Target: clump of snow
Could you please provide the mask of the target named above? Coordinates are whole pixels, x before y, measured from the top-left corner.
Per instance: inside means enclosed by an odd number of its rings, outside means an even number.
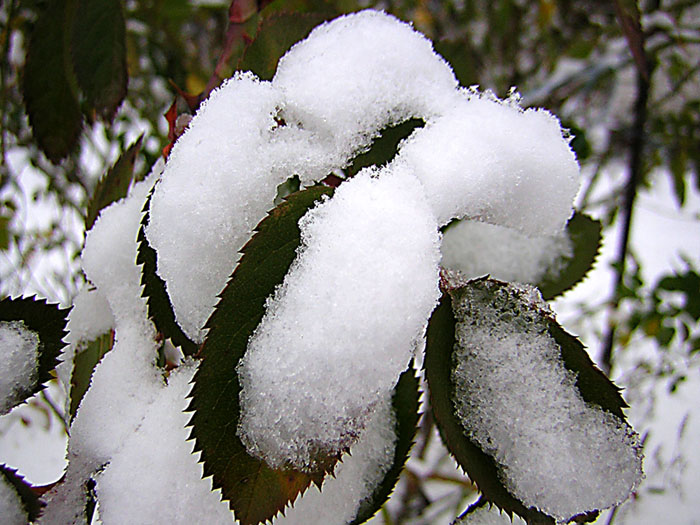
[[[539,311],[546,306],[534,288],[519,289],[499,289],[491,299],[488,292],[467,289],[455,298],[456,338],[452,380],[455,386],[454,405],[458,416],[469,435],[499,463],[503,484],[520,501],[564,522],[578,513],[610,507],[627,499],[641,479],[641,454],[637,437],[628,426],[610,413],[583,400],[575,384],[576,376],[564,366],[558,345],[549,334]]]
[[[0,414],[5,414],[22,399],[27,393],[31,392],[38,378],[39,340],[38,334],[27,328],[22,320],[16,321],[0,321]]]
[[[182,524],[195,523],[220,524],[233,523],[233,516],[226,503],[221,501],[220,492],[213,492],[211,478],[202,479],[203,469],[197,455],[193,454],[194,441],[188,441],[189,431],[186,427],[189,417],[184,411],[187,405],[186,396],[196,367],[190,363],[180,367],[170,375],[167,386],[163,386],[155,401],[145,409],[141,423],[135,432],[127,436],[120,450],[96,478],[97,484],[96,491],[99,502],[100,517],[103,523],[163,523]]]
[[[6,478],[1,472],[0,474],[0,515],[2,518],[2,523],[6,525],[24,525],[28,523],[28,515],[18,493],[13,485]]]
[[[502,102],[489,93],[481,94],[473,90],[463,90],[461,99],[448,111],[408,138],[401,147],[398,160],[409,164],[423,184],[427,195],[441,225],[447,224],[451,219],[465,217],[517,229],[529,235],[552,235],[560,232],[572,213],[572,203],[579,187],[579,168],[574,155],[556,117],[544,110],[521,109],[516,95]]]
[[[401,372],[406,369],[438,296],[438,228],[417,180],[404,170],[394,169],[377,173],[367,169],[339,187],[333,198],[311,210],[301,219],[302,247],[284,282],[268,303],[266,315],[250,341],[238,370],[242,386],[239,434],[249,451],[276,467],[291,465],[301,469],[312,467],[315,452],[336,453],[351,445],[365,426],[374,403],[393,389]]]
[[[326,477],[320,490],[314,485],[295,501],[292,508],[285,511],[286,516],[279,516],[272,522],[276,525],[307,525],[313,523],[322,523],[326,525],[344,525],[353,521],[364,504],[369,500],[392,465],[395,451],[396,436],[394,431],[396,423],[390,395],[386,395],[375,405],[366,427],[359,439],[337,465],[333,476]]]
[[[81,262],[86,276],[106,300],[114,319],[115,339],[113,349],[103,358],[93,375],[91,385],[84,397],[72,426],[69,453],[99,465],[106,463],[140,422],[144,407],[154,399],[162,382],[160,374],[154,366],[157,353],[155,330],[147,315],[145,299],[141,295],[141,270],[136,264],[137,238],[144,202],[154,182],[154,175],[133,187],[128,197],[112,204],[100,214],[92,229],[87,234]]]
[[[382,128],[415,117],[430,119],[447,111],[452,100],[457,98],[457,81],[450,67],[434,50],[430,41],[407,24],[382,12],[367,10],[362,12],[340,17],[313,30],[306,39],[296,44],[279,62],[273,83],[284,95],[283,116],[288,123],[299,123],[318,140],[327,142],[332,164],[342,166],[356,152],[367,145]]]
[[[84,349],[86,344],[109,332],[114,327],[114,321],[109,304],[104,296],[88,283],[80,291],[73,300],[73,306],[68,315],[68,323],[66,328],[68,333],[65,339],[68,344],[61,356],[61,361],[56,369],[57,375],[66,392],[71,391],[70,383],[75,355]]]
[[[461,272],[465,278],[470,279],[487,275],[500,280],[532,284],[538,284],[546,275],[556,276],[560,270],[557,264],[563,257],[571,257],[573,253],[573,246],[568,236],[563,234],[551,236],[528,237],[516,230],[477,221],[464,220],[448,227],[444,234],[441,247],[443,267]]]
[[[187,130],[173,147],[162,178],[153,195],[150,207],[150,221],[146,232],[149,243],[158,253],[158,273],[165,282],[178,322],[186,334],[195,341],[201,342],[204,334],[201,329],[217,301],[217,297],[234,267],[240,250],[254,228],[272,206],[277,186],[292,174],[275,169],[270,146],[277,123],[274,117],[282,101],[278,92],[267,82],[260,82],[251,74],[238,74],[211,94],[191,121]]]

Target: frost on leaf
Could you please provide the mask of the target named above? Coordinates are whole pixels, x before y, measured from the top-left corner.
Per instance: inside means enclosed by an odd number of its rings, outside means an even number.
[[[552,518],[565,521],[577,515],[607,508],[626,500],[641,480],[641,455],[638,438],[626,422],[621,410],[626,406],[617,389],[592,363],[579,342],[560,328],[534,288],[520,288],[494,280],[480,279],[445,294],[430,323],[425,365],[436,419],[447,446],[487,499],[508,512],[514,512],[526,519]]]
[[[244,249],[244,255],[223,292],[218,305],[206,325],[209,331],[201,351],[203,360],[195,376],[189,409],[193,412],[191,421],[192,435],[196,441],[195,450],[201,450],[205,476],[212,475],[214,488],[221,488],[223,498],[229,501],[237,519],[244,524],[255,524],[271,518],[281,511],[313,482],[320,485],[327,471],[331,470],[337,458],[328,457],[323,459],[321,468],[315,473],[305,473],[289,469],[272,469],[264,461],[249,454],[237,434],[240,411],[239,400],[240,382],[235,368],[246,351],[248,340],[264,315],[266,300],[283,279],[296,254],[296,250],[300,242],[298,220],[319,198],[332,192],[330,188],[316,187],[292,195],[260,223],[255,234]]]
[[[51,374],[58,362],[58,355],[65,344],[61,341],[65,335],[66,318],[67,310],[62,310],[57,306],[35,298],[20,298],[16,299],[6,298],[0,302],[0,413],[5,414],[12,408],[43,388],[43,384],[51,378]]]

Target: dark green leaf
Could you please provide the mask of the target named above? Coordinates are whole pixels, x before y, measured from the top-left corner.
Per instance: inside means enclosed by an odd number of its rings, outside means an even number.
[[[112,167],[102,178],[97,185],[92,198],[88,204],[85,222],[85,231],[89,230],[93,225],[98,216],[100,211],[112,203],[126,196],[130,185],[134,177],[134,166],[142,144],[143,136],[142,134],[118,159]]]
[[[449,293],[444,293],[429,322],[424,366],[429,388],[431,408],[443,442],[461,467],[478,487],[486,499],[505,511],[510,515],[514,513],[534,521],[539,520],[553,524],[554,520],[532,508],[527,508],[512,496],[503,485],[499,477],[499,468],[493,458],[484,452],[466,436],[463,426],[455,414],[454,401],[454,387],[451,380],[452,356],[455,345],[455,334],[456,320],[453,312],[452,299]]]
[[[142,274],[141,283],[143,287],[143,296],[147,299],[148,317],[153,321],[156,328],[165,338],[170,338],[174,345],[179,346],[182,350],[184,355],[191,356],[197,352],[198,346],[188,338],[176,321],[174,311],[168,295],[165,282],[156,272],[157,266],[157,253],[149,244],[145,234],[145,229],[149,222],[150,199],[153,193],[152,188],[144,206],[142,220],[137,239],[138,243],[137,264],[142,265]]]
[[[69,46],[71,11],[68,0],[52,0],[40,14],[29,39],[22,86],[24,102],[35,139],[41,149],[52,162],[57,163],[74,150],[77,145],[82,125],[82,116],[78,102],[76,85],[69,58]]]
[[[67,321],[68,310],[32,297],[15,299],[7,298],[0,301],[0,322],[22,321],[26,328],[36,333],[39,339],[38,358],[38,372],[36,382],[17,392],[15,398],[7,401],[13,406],[19,404],[42,389],[44,383],[52,378],[52,373],[58,363],[58,357],[65,344],[62,340],[67,333],[65,329]]]
[[[480,59],[470,43],[469,38],[465,36],[464,38],[457,40],[444,39],[437,41],[434,45],[435,51],[447,61],[451,66],[459,82],[463,86],[469,86],[479,84],[479,63]]]
[[[10,238],[11,235],[9,229],[10,218],[5,216],[0,216],[0,250],[6,250],[9,248]]]
[[[538,286],[545,300],[549,300],[560,295],[580,282],[592,268],[600,249],[602,236],[601,235],[602,227],[600,222],[576,211],[572,218],[568,221],[565,232],[572,244],[573,252],[570,256],[563,256],[552,265],[553,270],[548,272]]]
[[[125,29],[125,22],[120,0],[76,0],[77,4],[73,26],[72,43],[73,66],[78,83],[85,97],[88,115],[95,113],[105,121],[111,121],[127,92],[127,75]]]
[[[300,241],[299,220],[316,201],[333,192],[330,188],[315,187],[294,194],[276,208],[258,225],[256,233],[244,248],[242,258],[221,295],[220,300],[206,325],[208,332],[201,350],[202,361],[195,376],[189,408],[193,413],[190,423],[196,450],[201,450],[205,476],[213,476],[213,487],[219,488],[240,522],[246,525],[260,523],[271,518],[281,511],[313,482],[320,486],[326,472],[310,474],[289,470],[273,470],[264,462],[248,454],[237,433],[240,410],[239,404],[240,382],[235,368],[245,353],[250,336],[263,318],[267,298],[282,281],[295,257]],[[336,458],[328,458],[326,471],[332,470]]]
[[[15,470],[3,464],[0,464],[0,475],[4,476],[5,480],[13,486],[17,492],[24,508],[27,513],[29,523],[38,518],[42,508],[45,505],[34,492],[31,485]]]
[[[380,136],[375,139],[369,149],[354,158],[350,167],[346,169],[346,173],[351,177],[365,167],[372,166],[383,166],[392,160],[396,154],[399,143],[412,134],[415,129],[424,126],[424,121],[420,119],[412,118],[400,124],[388,127],[381,131]]]
[[[412,363],[407,370],[402,373],[393,394],[392,404],[396,420],[395,431],[397,439],[392,465],[370,498],[364,501],[360,508],[356,517],[349,525],[358,525],[365,522],[374,516],[389,498],[394,489],[406,462],[411,448],[414,442],[419,416],[419,385]]]
[[[262,19],[255,37],[247,47],[237,69],[243,71],[253,71],[260,79],[269,80],[273,77],[279,60],[294,44],[303,39],[319,24],[336,16],[337,12],[327,4],[319,2],[320,11],[301,13],[297,12],[291,13],[281,12],[272,14]]]
[[[75,355],[71,377],[71,382],[69,415],[72,420],[75,416],[84,395],[90,386],[93,373],[95,368],[105,355],[113,347],[113,333],[105,333],[94,340],[87,343],[84,349],[81,350]]]

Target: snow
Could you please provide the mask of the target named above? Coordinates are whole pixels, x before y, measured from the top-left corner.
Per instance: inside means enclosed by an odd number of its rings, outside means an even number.
[[[574,155],[556,117],[544,110],[520,109],[517,93],[502,102],[487,92],[483,94],[471,89],[461,91],[462,97],[449,111],[414,134],[400,148],[399,161],[410,163],[421,182],[442,226],[452,219],[466,217],[516,229],[531,235],[552,235],[561,232],[572,213],[572,203],[579,189],[579,169]]]
[[[211,477],[202,481],[203,471],[198,455],[193,454],[194,441],[188,441],[189,431],[186,426],[190,416],[183,411],[187,405],[186,397],[196,367],[189,363],[180,367],[169,376],[168,386],[163,386],[156,400],[147,407],[137,431],[127,436],[119,452],[96,478],[100,517],[103,523],[199,523],[218,524],[233,523],[233,516],[226,503],[222,502],[220,491],[212,492]]]
[[[295,501],[293,507],[287,510],[285,516],[280,516],[272,522],[276,525],[306,525],[312,523],[322,523],[328,525],[343,525],[351,522],[357,515],[362,506],[371,496],[392,465],[394,455],[396,436],[394,432],[395,420],[390,396],[385,396],[376,405],[365,430],[350,451],[337,466],[332,477],[326,477],[320,491],[314,484],[299,498]]]
[[[64,350],[61,356],[61,361],[56,369],[57,375],[66,392],[70,392],[71,388],[70,383],[75,355],[81,352],[89,342],[93,341],[102,335],[109,332],[114,327],[114,321],[109,304],[104,296],[89,284],[83,287],[74,299],[72,308],[68,315],[68,323],[67,327],[68,335],[64,340],[69,344]]]
[[[301,220],[302,246],[283,284],[268,303],[266,315],[256,331],[239,366],[242,412],[239,434],[249,451],[276,467],[291,464],[298,468],[308,468],[317,449],[333,454],[351,445],[367,422],[369,410],[383,396],[392,390],[411,358],[438,297],[438,227],[416,179],[403,169],[394,168],[379,172],[367,169],[339,187],[334,197],[307,213]]]
[[[313,30],[306,39],[296,44],[279,62],[273,83],[284,94],[285,104],[282,114],[288,122],[298,122],[321,140],[328,142],[333,163],[342,166],[355,152],[364,147],[382,128],[415,117],[428,120],[448,111],[452,99],[457,98],[457,81],[449,65],[435,53],[429,40],[410,26],[383,12],[368,10],[355,14],[340,17]]]
[[[3,524],[8,525],[25,525],[28,521],[28,515],[18,494],[15,488],[6,478],[4,474],[0,473],[0,514]]]
[[[534,507],[564,522],[578,513],[607,508],[626,500],[642,479],[639,437],[616,417],[597,406],[586,404],[575,385],[576,375],[564,367],[558,346],[546,330],[541,311],[547,308],[535,288],[500,289],[492,299],[468,288],[456,299],[457,337],[452,378],[455,385],[454,403],[458,416],[469,435],[500,464],[502,480],[509,491],[527,507]],[[512,310],[521,300],[528,308],[513,317]]]
[[[217,297],[234,267],[240,250],[254,228],[272,206],[277,186],[292,174],[276,168],[271,143],[277,125],[274,118],[282,97],[268,82],[260,82],[251,75],[238,74],[213,93],[202,106],[172,150],[163,175],[152,197],[147,239],[158,255],[158,273],[165,282],[178,322],[189,337],[198,342],[203,341],[202,327],[217,301]]]
[[[38,334],[26,327],[22,320],[16,321],[0,321],[0,414],[5,414],[14,406],[24,400],[24,396],[32,391],[38,379],[39,339]]]
[[[560,270],[556,263],[563,257],[573,257],[573,248],[567,235],[528,237],[516,230],[477,221],[463,220],[449,226],[444,234],[441,247],[443,267],[461,272],[465,278],[470,279],[489,275],[494,279],[532,284],[539,284],[546,275],[556,276]]]

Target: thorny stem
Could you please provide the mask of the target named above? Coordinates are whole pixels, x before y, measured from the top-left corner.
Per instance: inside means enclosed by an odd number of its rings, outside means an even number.
[[[634,120],[631,137],[628,178],[623,196],[623,201],[621,207],[621,232],[614,266],[615,274],[613,293],[609,308],[609,320],[607,330],[603,339],[603,346],[601,367],[609,374],[613,364],[613,354],[616,326],[611,316],[619,307],[625,274],[625,264],[628,257],[630,233],[634,206],[638,187],[643,175],[643,153],[645,138],[644,128],[647,120],[651,70],[645,74],[638,70],[637,77],[637,91],[634,109]]]

